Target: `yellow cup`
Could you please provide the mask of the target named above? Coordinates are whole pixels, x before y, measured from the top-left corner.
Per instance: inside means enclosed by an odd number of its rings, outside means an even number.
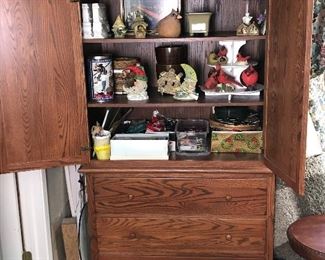
[[[111,149],[110,144],[110,132],[105,130],[104,130],[101,132],[105,135],[103,136],[93,136],[94,144],[94,150],[96,154],[97,159],[100,160],[109,160],[110,158],[110,153]]]

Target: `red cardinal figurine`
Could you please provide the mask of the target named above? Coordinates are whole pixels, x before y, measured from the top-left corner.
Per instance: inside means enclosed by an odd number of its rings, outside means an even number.
[[[239,53],[238,53],[236,57],[237,58],[237,62],[239,63],[243,62],[247,62],[248,60],[249,58],[250,60],[250,56],[244,56]]]
[[[208,74],[208,78],[205,82],[204,84],[204,88],[208,89],[212,89],[216,87],[218,83],[219,83],[217,78],[221,70],[221,66],[218,64],[216,64],[215,67],[210,70]]]
[[[225,84],[229,84],[236,85],[242,87],[242,83],[241,85],[240,83],[236,81],[234,77],[227,74],[221,69],[219,75],[218,74],[217,78],[219,82],[220,83]]]
[[[251,87],[255,86],[258,80],[258,72],[254,69],[252,65],[250,65],[247,69],[242,72],[241,76],[241,80],[246,87]]]
[[[227,52],[228,52],[227,48],[225,46],[221,46],[217,54],[218,57],[223,57],[227,56]]]

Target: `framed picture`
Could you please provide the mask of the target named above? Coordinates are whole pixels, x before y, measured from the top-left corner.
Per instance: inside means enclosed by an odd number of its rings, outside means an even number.
[[[137,13],[143,16],[144,20],[148,23],[148,30],[150,31],[154,30],[158,22],[172,11],[172,9],[180,11],[181,9],[181,0],[163,0],[165,1],[157,0],[121,0],[121,11],[124,16],[125,22],[128,28],[130,28],[137,14]]]

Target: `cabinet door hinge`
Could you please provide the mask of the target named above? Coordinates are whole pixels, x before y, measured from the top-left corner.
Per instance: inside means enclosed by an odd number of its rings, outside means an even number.
[[[93,149],[89,146],[81,146],[80,150],[83,152],[87,151],[91,151]]]

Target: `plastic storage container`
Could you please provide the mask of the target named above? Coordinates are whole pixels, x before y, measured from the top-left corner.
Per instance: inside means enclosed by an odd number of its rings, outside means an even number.
[[[210,153],[209,148],[208,136],[209,130],[209,123],[207,120],[199,119],[182,119],[177,121],[176,128],[176,154],[187,155],[207,155]]]

